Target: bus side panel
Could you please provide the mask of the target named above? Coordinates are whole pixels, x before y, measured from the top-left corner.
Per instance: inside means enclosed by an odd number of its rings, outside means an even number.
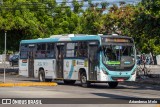
[[[28,77],[28,62],[27,64],[28,60],[26,59],[20,59],[19,62],[19,75],[21,75],[27,77]]]
[[[79,59],[77,60],[76,61],[76,65],[75,66],[78,73],[80,69],[84,69],[86,73],[87,79],[88,80],[89,80],[89,76],[88,72],[89,74],[88,69],[88,64],[89,66],[88,61],[89,60]]]
[[[63,75],[64,79],[71,79],[73,74],[74,71],[75,73],[75,69],[73,63],[72,65],[73,60],[69,60],[65,59],[64,62],[63,66],[64,64],[63,71]]]
[[[56,78],[55,77],[55,73],[56,69],[55,68],[56,60],[54,59],[35,59],[34,66],[35,66],[34,69],[34,74],[37,79],[38,77],[38,73],[40,68],[43,68],[45,73],[45,78],[52,79]]]
[[[133,76],[132,74],[129,81],[135,81],[136,79],[136,72]]]
[[[76,60],[73,60],[69,59],[71,60],[66,59],[65,61],[64,59],[64,79],[67,79],[78,80],[78,74],[79,70],[76,65]]]
[[[69,59],[65,59],[64,62],[64,79],[68,79],[77,80],[79,79],[78,75],[79,77],[79,72],[80,68],[84,68],[86,72],[87,75],[88,73],[88,68],[89,67],[85,66],[85,61],[82,59],[74,59],[76,60],[72,59],[74,60]]]
[[[109,79],[108,75],[104,74],[102,70],[99,70],[97,73],[97,80],[100,81],[109,81]]]

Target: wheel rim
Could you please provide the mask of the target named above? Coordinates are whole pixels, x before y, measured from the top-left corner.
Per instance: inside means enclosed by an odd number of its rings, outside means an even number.
[[[86,83],[87,79],[86,81],[86,76],[83,75],[82,78],[82,83]]]

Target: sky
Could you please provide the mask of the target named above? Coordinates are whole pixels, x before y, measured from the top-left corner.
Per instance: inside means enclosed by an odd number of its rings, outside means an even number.
[[[115,4],[119,5],[119,2],[122,1],[126,2],[126,4],[136,4],[142,0],[91,0],[93,4],[94,3],[108,2],[110,7],[111,5]],[[88,2],[84,2],[84,6],[82,8],[85,10],[88,6]],[[72,2],[71,4],[72,0],[65,0],[68,2],[67,5],[72,7]],[[55,0],[59,3],[63,2],[63,0]],[[98,7],[101,7],[99,3]],[[103,12],[106,13],[107,13],[107,9],[106,11]],[[81,0],[76,0],[79,1],[83,1]]]
[[[138,2],[142,0],[90,0],[94,3],[99,2],[97,3],[103,2],[107,2],[111,4],[115,4],[121,2],[119,1],[124,1],[128,4],[129,2],[129,4],[133,4]],[[58,2],[62,2],[64,0],[55,0]],[[68,0],[66,1],[71,2],[73,0]],[[81,0],[76,0],[79,1],[83,1]]]

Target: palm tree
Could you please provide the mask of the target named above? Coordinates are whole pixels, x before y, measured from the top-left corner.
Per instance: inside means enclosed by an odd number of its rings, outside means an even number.
[[[113,4],[112,7],[111,6],[109,10],[111,13],[117,11],[118,10],[118,6],[115,4]]]
[[[125,1],[121,1],[119,2],[120,6],[122,6],[126,4],[126,2]]]
[[[101,2],[102,11],[106,10],[106,7],[110,6],[109,5],[109,3],[107,2]]]

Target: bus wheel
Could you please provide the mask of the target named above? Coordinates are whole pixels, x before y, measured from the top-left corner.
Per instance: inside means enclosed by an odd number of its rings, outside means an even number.
[[[118,82],[108,82],[110,88],[116,88],[118,86]]]
[[[89,87],[90,85],[91,84],[87,81],[87,77],[85,72],[82,72],[80,76],[80,79],[82,87]]]
[[[77,81],[75,80],[63,80],[64,82],[64,84],[72,85]]]
[[[40,82],[45,82],[45,75],[44,70],[41,69],[39,72],[39,73],[38,77]]]

